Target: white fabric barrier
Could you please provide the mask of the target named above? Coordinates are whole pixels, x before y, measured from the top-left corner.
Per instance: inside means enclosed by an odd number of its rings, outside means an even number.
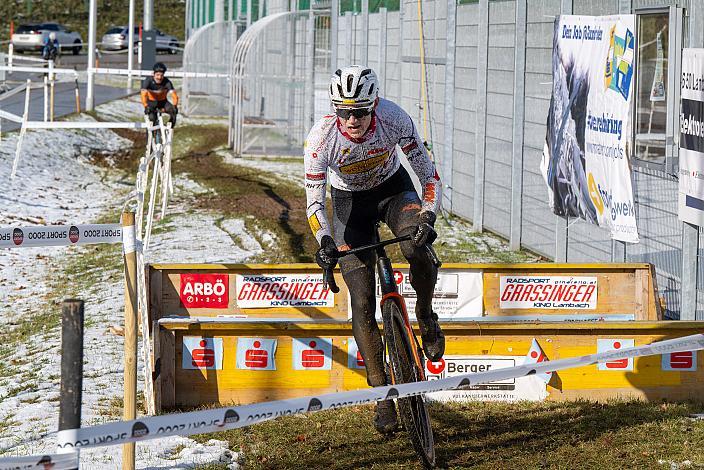
[[[122,228],[120,224],[83,224],[78,225],[31,226],[21,227],[0,228],[0,248],[13,248],[81,245],[105,243],[122,243]]]
[[[307,397],[167,415],[147,417],[130,421],[116,422],[85,428],[59,431],[57,435],[59,449],[65,451],[72,449],[96,447],[148,440],[177,435],[183,436],[213,432],[244,427],[283,416],[358,405],[393,398],[401,398],[434,392],[461,389],[465,387],[584,366],[627,358],[704,349],[704,334],[698,334],[685,337],[657,342],[647,345],[565,359],[556,360],[451,377],[437,380],[387,386]]]
[[[78,468],[79,464],[79,457],[77,452],[70,452],[72,453],[21,457],[12,457],[0,459],[0,470],[43,470],[48,469],[57,470]]]

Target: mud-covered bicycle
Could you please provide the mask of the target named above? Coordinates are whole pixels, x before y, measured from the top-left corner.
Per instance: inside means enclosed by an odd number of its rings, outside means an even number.
[[[398,291],[391,262],[384,249],[385,246],[405,241],[411,240],[411,236],[407,235],[348,250],[340,253],[340,257],[347,256],[366,251],[375,250],[377,255],[377,270],[382,293],[381,306],[383,322],[383,334],[385,345],[385,361],[390,367],[392,384],[397,384],[421,381],[425,380],[424,358],[422,349],[410,323],[404,299]],[[401,420],[424,467],[432,469],[435,465],[434,439],[429,415],[423,395],[396,399]],[[331,269],[324,271],[323,285],[328,286],[335,293],[339,292]],[[433,263],[439,268],[441,263],[431,245],[426,245],[427,252]],[[376,240],[380,240],[377,227]]]

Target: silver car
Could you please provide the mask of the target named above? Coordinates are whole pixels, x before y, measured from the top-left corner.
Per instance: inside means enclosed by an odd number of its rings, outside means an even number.
[[[108,30],[102,38],[102,48],[106,50],[119,50],[128,48],[128,33],[129,31],[127,26],[117,26]],[[159,30],[155,30],[156,34],[156,45],[157,51],[167,52],[174,54],[178,52],[178,39],[173,36],[165,34]],[[135,26],[134,33],[134,46],[136,47],[139,40],[139,28]]]
[[[50,33],[54,32],[63,54],[70,50],[75,55],[79,54],[82,47],[82,40],[80,34],[76,32],[68,30],[65,26],[55,23],[41,23],[39,24],[26,24],[20,25],[12,36],[11,40],[14,51],[21,53],[25,51],[36,51],[40,52],[43,48],[44,44]]]
[[[101,42],[102,49],[109,50],[120,50],[128,48],[128,35],[129,31],[127,26],[118,26],[110,29],[103,35]],[[136,47],[139,40],[139,28],[134,26],[134,46]]]

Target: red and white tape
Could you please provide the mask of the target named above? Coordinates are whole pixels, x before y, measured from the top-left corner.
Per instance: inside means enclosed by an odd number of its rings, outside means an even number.
[[[150,440],[176,435],[185,436],[245,427],[282,416],[333,409],[370,403],[380,400],[405,397],[441,391],[460,389],[475,385],[579,367],[621,359],[704,349],[704,334],[690,336],[657,342],[647,345],[565,359],[535,363],[430,381],[396,385],[277,401],[168,415],[155,416],[129,421],[111,423],[85,428],[59,431],[57,435],[58,448],[63,452],[85,448],[115,445],[131,442]],[[7,466],[16,459],[0,459],[0,470],[13,467]],[[57,465],[52,468],[58,470],[72,467]]]
[[[0,228],[0,248],[44,247],[49,246],[64,246],[106,243],[122,243],[122,227],[118,224],[87,224],[85,225],[70,225],[36,226],[5,228]]]

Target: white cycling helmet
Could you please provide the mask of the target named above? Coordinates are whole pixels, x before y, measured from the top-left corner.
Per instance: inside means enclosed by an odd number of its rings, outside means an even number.
[[[329,92],[330,100],[335,107],[369,107],[373,105],[378,96],[379,83],[375,72],[370,68],[358,65],[353,65],[337,70],[332,77]]]
[[[54,32],[50,32],[49,37],[49,39],[53,41],[54,40],[56,39],[56,34]]]

